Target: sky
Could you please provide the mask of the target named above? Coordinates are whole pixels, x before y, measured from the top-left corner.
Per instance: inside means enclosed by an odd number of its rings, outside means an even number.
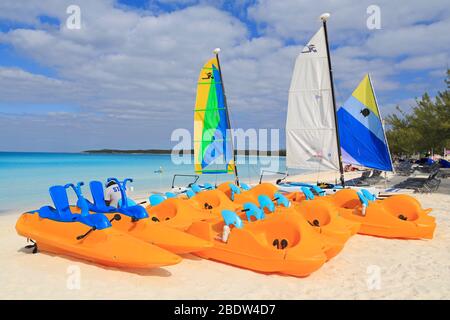
[[[1,0],[0,5],[0,151],[21,151],[74,152],[90,149],[108,148],[127,149],[171,148],[176,143],[171,141],[171,133],[178,128],[192,129],[197,77],[201,67],[211,57],[213,48],[221,47],[221,66],[233,128],[281,128],[281,147],[284,142],[288,90],[296,57],[320,26],[319,15],[324,12],[331,12],[328,27],[337,103],[343,103],[367,72],[371,74],[382,115],[394,113],[396,104],[409,111],[417,98],[427,91],[432,95],[445,88],[444,77],[449,63],[450,41],[450,7],[447,0],[376,1],[380,13],[380,29],[369,29],[367,8],[375,1],[291,0],[212,1],[192,0],[34,0]],[[80,29],[67,28],[67,7],[74,4],[80,7]]]

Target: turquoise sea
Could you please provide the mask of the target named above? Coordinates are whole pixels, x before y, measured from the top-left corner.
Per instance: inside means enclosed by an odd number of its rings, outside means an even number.
[[[88,184],[90,180],[98,180],[105,181],[109,177],[116,177],[120,179],[128,177],[134,178],[133,189],[130,196],[139,197],[146,196],[155,191],[168,191],[171,187],[173,174],[193,174],[193,163],[175,164],[172,159],[170,154],[159,155],[143,154],[97,154],[75,153],[34,153],[0,152],[0,213],[13,211],[19,213],[27,210],[36,209],[44,205],[51,204],[48,188],[53,185],[84,181],[86,185],[83,190],[86,197],[90,195]],[[247,183],[254,183],[258,181],[262,169],[277,171],[285,171],[285,157],[245,157],[238,157],[238,169],[241,180]],[[213,183],[233,180],[233,175],[202,175],[198,183],[207,182]],[[177,179],[179,185],[186,185],[193,178]],[[70,193],[70,197],[72,201],[76,198]],[[156,172],[161,168],[163,173]]]

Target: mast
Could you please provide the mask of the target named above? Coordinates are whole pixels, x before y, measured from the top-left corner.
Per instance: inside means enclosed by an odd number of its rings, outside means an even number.
[[[331,88],[333,106],[334,114],[335,128],[336,132],[337,146],[340,175],[340,180],[343,187],[345,186],[344,170],[342,160],[341,148],[340,143],[338,124],[337,116],[337,112],[335,96],[332,70],[330,54],[328,41],[327,28],[326,22],[330,15],[329,13],[325,13],[320,16],[321,21],[322,20],[324,31],[326,46],[328,63]]]
[[[227,124],[230,132],[226,133],[229,134],[231,143],[233,159],[234,161],[234,165],[235,181],[237,186],[239,186],[239,180],[237,168],[237,159],[234,148],[233,137],[231,133],[231,125],[230,120],[227,103],[222,74],[220,65],[219,56],[220,48],[217,48],[213,51],[215,55],[217,60],[219,73],[221,78],[221,82],[222,90],[224,98],[224,104],[226,115]]]

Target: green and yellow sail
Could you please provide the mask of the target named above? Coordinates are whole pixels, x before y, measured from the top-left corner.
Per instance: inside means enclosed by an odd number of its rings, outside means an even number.
[[[235,173],[235,165],[229,123],[227,115],[226,103],[224,94],[221,74],[217,57],[213,57],[202,68],[198,80],[197,92],[194,115],[194,160],[195,172],[201,174],[210,174]]]

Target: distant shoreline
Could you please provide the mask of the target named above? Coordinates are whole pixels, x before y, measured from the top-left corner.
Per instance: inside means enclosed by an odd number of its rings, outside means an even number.
[[[96,150],[86,150],[81,153],[96,154],[171,154],[173,150],[163,149],[138,149],[132,150],[110,149],[100,149]],[[286,156],[286,150],[272,151],[245,150],[235,150],[235,154],[240,155],[265,155],[272,156],[270,155],[279,156]],[[184,154],[193,154],[194,150],[175,150],[178,152]]]
[[[161,149],[140,149],[132,150],[110,149],[100,149],[98,150],[90,150],[82,151],[82,153],[95,154],[171,154],[173,150]],[[179,150],[184,154],[189,154],[194,152],[191,150]]]

